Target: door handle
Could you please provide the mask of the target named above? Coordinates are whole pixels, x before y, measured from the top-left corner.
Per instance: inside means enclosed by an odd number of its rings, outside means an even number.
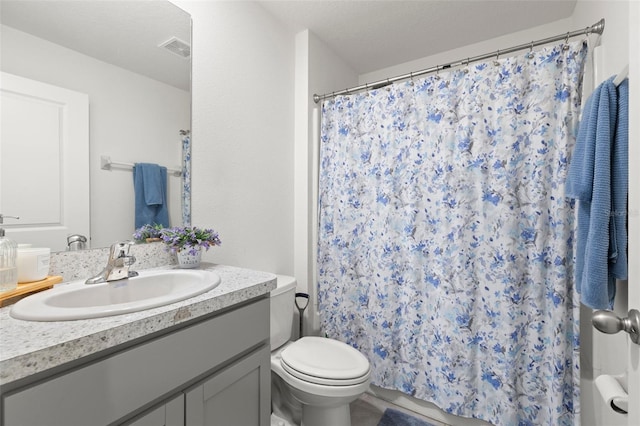
[[[604,333],[613,334],[623,331],[629,333],[632,342],[640,345],[640,311],[633,309],[628,312],[628,317],[624,318],[618,317],[614,312],[606,310],[599,310],[594,313],[592,319],[592,323],[595,328]]]

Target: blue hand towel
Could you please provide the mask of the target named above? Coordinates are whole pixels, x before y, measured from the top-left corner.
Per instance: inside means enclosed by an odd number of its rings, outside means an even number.
[[[133,171],[135,198],[135,227],[138,228],[146,224],[157,224],[165,227],[169,227],[168,208],[166,201],[166,193],[167,169],[156,164],[144,163],[135,163]]]
[[[612,309],[615,293],[615,279],[627,279],[627,239],[626,216],[628,185],[628,80],[616,88],[611,77],[599,86],[588,99],[585,105],[566,185],[567,196],[578,200],[578,225],[576,267],[576,284],[582,303],[594,309]]]

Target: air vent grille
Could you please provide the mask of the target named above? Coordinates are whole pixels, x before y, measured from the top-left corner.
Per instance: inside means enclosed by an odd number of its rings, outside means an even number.
[[[181,40],[176,37],[172,37],[172,38],[163,43],[158,46],[163,48],[174,54],[183,58],[190,58],[190,45],[187,43]]]

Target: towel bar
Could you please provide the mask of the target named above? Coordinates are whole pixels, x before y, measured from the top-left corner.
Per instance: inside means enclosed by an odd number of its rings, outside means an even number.
[[[105,155],[101,155],[101,170],[112,170],[112,167],[116,167],[125,169],[129,170],[133,170],[134,164],[130,163],[112,161],[110,157]],[[182,176],[182,171],[177,169],[167,168],[167,172],[175,176]]]

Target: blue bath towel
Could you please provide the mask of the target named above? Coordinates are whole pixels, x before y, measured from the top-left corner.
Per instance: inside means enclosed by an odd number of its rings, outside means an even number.
[[[613,84],[613,77],[603,83],[592,93],[585,105],[566,185],[567,196],[578,200],[578,225],[576,267],[576,284],[582,303],[594,309],[612,309],[615,293],[615,279],[627,279],[627,240],[626,217],[628,186],[628,81],[626,80],[617,87]]]
[[[157,224],[165,227],[169,226],[168,208],[166,200],[167,169],[156,164],[144,163],[135,163],[133,171],[135,198],[135,227],[138,228],[147,224]]]

